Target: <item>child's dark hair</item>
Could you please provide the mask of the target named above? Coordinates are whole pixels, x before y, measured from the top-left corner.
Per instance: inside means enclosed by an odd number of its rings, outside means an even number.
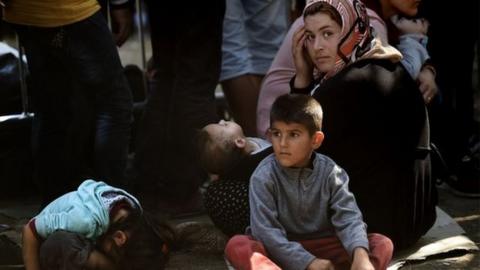
[[[308,131],[311,136],[316,132],[321,130],[323,114],[320,104],[311,96],[300,94],[285,94],[278,97],[273,104],[270,115],[270,126],[274,121],[279,121],[287,123],[297,123],[303,125]]]
[[[335,8],[329,4],[325,2],[318,2],[313,4],[312,4],[305,9],[303,15],[304,18],[308,17],[306,16],[314,15],[320,12],[328,14],[331,18],[332,19],[341,26],[343,26],[342,18],[341,16]]]
[[[229,140],[229,138],[219,141],[212,137],[211,134],[204,129],[198,131],[197,136],[197,147],[198,157],[201,165],[207,172],[220,175],[224,175],[230,169],[234,167],[246,154],[236,146],[234,141]]]
[[[106,234],[119,230],[128,232],[128,238],[125,244],[122,248],[122,256],[118,264],[121,270],[143,270],[164,269],[166,263],[169,257],[169,252],[173,247],[176,237],[174,229],[148,212],[139,213],[139,211],[130,211],[130,214],[123,221],[112,224]]]

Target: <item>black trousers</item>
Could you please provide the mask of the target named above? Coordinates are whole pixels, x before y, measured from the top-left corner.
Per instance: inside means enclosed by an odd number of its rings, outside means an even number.
[[[136,152],[135,167],[138,174],[137,189],[167,201],[186,201],[196,192],[206,175],[200,168],[195,155],[195,132],[206,125],[217,121],[214,92],[218,82],[221,64],[221,52],[223,19],[225,8],[225,0],[216,0],[208,3],[208,10],[201,1],[171,2],[178,7],[166,9],[160,1],[147,1],[148,12],[152,38],[153,58],[150,64],[149,88],[146,105],[138,137]]]

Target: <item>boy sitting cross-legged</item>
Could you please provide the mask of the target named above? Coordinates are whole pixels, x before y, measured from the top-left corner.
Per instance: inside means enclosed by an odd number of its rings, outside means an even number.
[[[225,249],[226,257],[236,269],[386,269],[393,253],[393,243],[386,237],[379,234],[367,234],[366,227],[353,195],[348,189],[348,177],[345,171],[329,158],[313,151],[321,145],[325,135],[321,132],[322,109],[316,100],[306,95],[282,95],[275,101],[271,110],[269,136],[275,152],[261,162],[251,177],[249,194],[251,214],[250,235],[238,235],[229,240]]]

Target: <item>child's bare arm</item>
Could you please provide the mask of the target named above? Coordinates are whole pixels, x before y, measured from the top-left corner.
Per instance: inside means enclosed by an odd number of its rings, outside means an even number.
[[[39,255],[39,250],[40,242],[36,235],[35,235],[30,227],[29,222],[23,227],[22,244],[22,249],[24,264],[26,270],[40,270]]]
[[[86,268],[89,270],[115,270],[116,268],[115,264],[106,256],[102,253],[97,250],[93,250],[90,254],[87,261]]]
[[[354,249],[352,266],[351,265],[351,270],[374,270],[374,268],[371,262],[370,261],[367,250],[361,247],[358,247]]]

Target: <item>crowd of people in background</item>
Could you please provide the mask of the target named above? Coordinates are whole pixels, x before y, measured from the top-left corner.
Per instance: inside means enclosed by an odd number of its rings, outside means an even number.
[[[80,269],[89,263],[108,269],[114,264],[123,264],[124,269],[153,269],[164,264],[175,237],[170,228],[149,215],[171,218],[206,212],[217,227],[231,239],[225,252],[230,262],[237,268],[293,269],[301,265],[303,269],[351,265],[360,269],[385,269],[394,251],[411,246],[432,226],[436,218],[437,186],[442,183],[461,196],[480,197],[480,123],[474,116],[473,60],[478,56],[478,1],[467,1],[468,7],[456,5],[446,14],[431,0],[337,0],[275,1],[230,0],[171,2],[168,9],[162,1],[145,0],[153,54],[145,71],[145,100],[138,117],[133,118],[132,86],[125,74],[118,50],[128,39],[134,25],[135,3],[131,0],[60,0],[45,2],[30,0],[0,0],[3,23],[16,33],[28,63],[31,110],[34,114],[31,134],[32,178],[39,192],[43,211],[25,226],[26,270],[39,269],[41,265],[59,264],[46,258],[42,251],[67,259],[73,253],[104,255],[72,262],[58,269]],[[68,213],[60,223],[55,218],[72,210],[103,220],[93,228]],[[141,254],[131,251],[137,235],[159,239]],[[125,263],[129,258],[149,258],[151,249],[161,250],[164,256],[150,265]],[[230,120],[218,112],[215,92],[219,84],[225,94]],[[460,41],[444,33],[456,32],[456,24],[468,29]],[[69,245],[62,254],[57,247],[62,240]],[[92,203],[93,214],[85,209],[85,202]],[[150,236],[143,236],[137,230],[147,230]]]

